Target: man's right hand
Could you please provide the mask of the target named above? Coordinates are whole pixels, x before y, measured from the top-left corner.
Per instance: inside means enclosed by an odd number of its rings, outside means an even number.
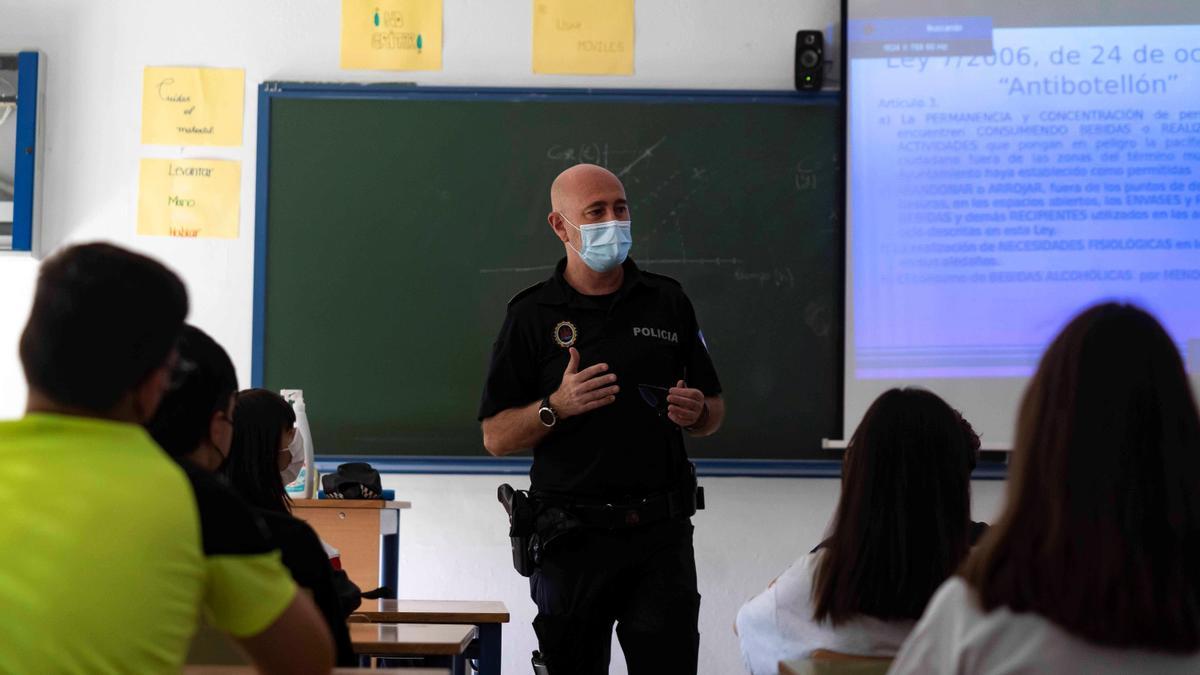
[[[620,388],[615,384],[617,377],[613,374],[605,374],[608,369],[607,364],[602,363],[590,366],[582,371],[578,370],[580,358],[579,352],[572,346],[569,350],[569,362],[564,373],[559,387],[550,397],[550,404],[559,419],[564,419],[612,404]]]

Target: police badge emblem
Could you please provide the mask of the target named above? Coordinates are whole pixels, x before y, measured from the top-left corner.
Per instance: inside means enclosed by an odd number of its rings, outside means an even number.
[[[554,331],[554,339],[557,345],[563,348],[568,348],[575,344],[578,336],[578,330],[574,324],[568,321],[562,321],[555,326]]]

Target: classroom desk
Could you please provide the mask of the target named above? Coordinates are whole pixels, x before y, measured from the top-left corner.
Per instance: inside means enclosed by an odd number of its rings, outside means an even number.
[[[465,652],[476,635],[476,628],[468,625],[427,624],[348,623],[352,647],[356,654],[365,657],[413,656],[438,657],[449,662],[453,672],[457,674],[465,672]]]
[[[408,623],[469,624],[476,626],[478,633],[477,646],[480,675],[500,675],[502,651],[502,625],[510,621],[510,615],[504,603],[496,601],[411,600],[381,599],[365,601],[355,614],[363,615],[369,622]]]
[[[325,542],[339,549],[342,567],[353,582],[365,592],[383,586],[390,590],[390,597],[394,597],[398,587],[399,541],[400,510],[411,508],[410,502],[373,500],[297,499],[293,502],[293,515],[307,522]]]
[[[383,668],[365,671],[360,668],[334,668],[334,675],[363,675],[367,673],[371,675],[450,675],[450,669],[446,668]],[[258,675],[258,670],[251,665],[184,665],[184,675]]]
[[[891,663],[891,659],[835,660],[805,659],[781,661],[779,665],[780,675],[886,675]]]

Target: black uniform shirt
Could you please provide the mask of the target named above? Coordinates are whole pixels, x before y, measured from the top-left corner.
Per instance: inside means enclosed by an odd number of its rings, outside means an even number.
[[[507,409],[526,406],[556,391],[569,360],[568,346],[580,351],[579,369],[606,362],[621,388],[613,404],[563,420],[535,447],[531,478],[534,491],[585,499],[618,500],[625,497],[639,497],[674,489],[686,475],[687,460],[680,429],[666,417],[666,390],[682,379],[708,396],[719,395],[721,388],[691,304],[679,283],[668,277],[640,271],[631,259],[625,261],[623,286],[613,296],[584,296],[573,289],[564,279],[565,258],[550,279],[521,292],[510,301],[505,322],[495,343],[479,412],[480,421]]]

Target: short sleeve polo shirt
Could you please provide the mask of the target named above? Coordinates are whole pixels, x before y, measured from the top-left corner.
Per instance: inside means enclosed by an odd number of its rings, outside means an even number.
[[[0,672],[123,673],[178,673],[203,608],[214,624],[240,636],[258,634],[273,622],[290,603],[296,591],[276,552],[262,539],[239,542],[242,552],[224,550],[202,531],[202,511],[209,528],[215,508],[212,491],[195,487],[186,473],[157,446],[142,427],[84,417],[32,414],[18,421],[0,423],[0,602],[4,618],[0,638]]]
[[[534,491],[580,498],[613,499],[644,496],[672,489],[687,475],[687,460],[681,430],[666,417],[666,391],[680,380],[712,397],[722,389],[692,306],[679,283],[668,277],[641,271],[631,258],[624,263],[624,284],[614,296],[590,297],[578,293],[564,280],[565,258],[550,279],[520,293],[510,301],[505,321],[495,342],[478,416],[481,421],[509,408],[528,406],[557,390],[569,359],[570,346],[580,351],[580,369],[605,362],[621,387],[614,404],[560,422],[535,449],[531,480]]]

